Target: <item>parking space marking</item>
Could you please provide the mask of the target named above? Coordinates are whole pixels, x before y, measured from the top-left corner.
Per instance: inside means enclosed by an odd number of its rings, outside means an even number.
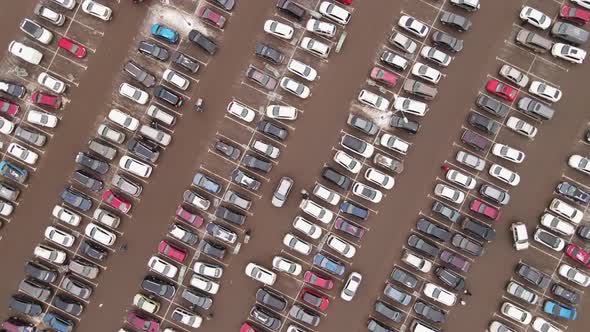
[[[538,76],[532,72],[530,72],[530,66],[528,70],[521,68],[500,57],[496,56],[496,60],[497,60],[503,63],[511,66],[515,68],[528,75],[532,76],[541,81],[547,84],[555,87],[559,89],[560,89],[560,85],[551,82],[545,79]]]
[[[521,46],[508,40],[504,40],[505,44],[510,45],[516,47],[525,52],[529,53],[529,54],[534,56],[535,59],[538,59],[546,63],[556,67],[568,73],[569,69],[557,63],[533,53]]]

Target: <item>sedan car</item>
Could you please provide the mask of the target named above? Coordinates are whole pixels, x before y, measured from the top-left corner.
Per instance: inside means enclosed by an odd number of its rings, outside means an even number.
[[[532,320],[533,316],[530,312],[524,309],[509,302],[503,302],[500,311],[504,316],[513,321],[517,323],[521,324],[525,326],[529,324]]]
[[[380,67],[376,66],[375,66],[371,69],[370,74],[370,78],[376,81],[386,85],[392,87],[396,84],[398,77],[398,76],[391,72]]]
[[[584,61],[587,54],[585,50],[567,44],[561,43],[555,43],[551,49],[551,54],[556,57],[573,63],[580,64]]]
[[[442,67],[447,67],[450,63],[452,59],[449,55],[433,47],[427,46],[423,46],[419,54],[424,58]]]
[[[112,246],[116,240],[116,235],[112,232],[100,226],[96,225],[90,222],[85,229],[85,234],[90,238],[103,245],[108,246]]]
[[[536,9],[528,6],[524,6],[521,10],[519,15],[520,19],[538,28],[545,30],[549,28],[551,24],[551,19],[547,15]]]
[[[463,48],[463,40],[454,37],[446,33],[440,31],[436,31],[430,36],[435,46],[438,46],[449,50],[453,52],[460,52]]]
[[[444,199],[452,202],[456,204],[461,204],[465,198],[465,194],[462,192],[444,184],[437,184],[435,187],[434,191],[435,195]]]
[[[525,154],[521,151],[500,143],[494,143],[492,150],[492,154],[503,159],[519,164],[522,163],[525,158]]]
[[[575,261],[581,264],[587,268],[590,268],[590,254],[578,246],[574,244],[569,244],[565,247],[565,251],[566,255]]]
[[[456,303],[457,299],[456,295],[437,285],[432,283],[427,283],[423,290],[423,294],[437,302],[441,303],[447,306],[452,306]]]
[[[267,20],[264,24],[264,31],[279,38],[290,40],[293,36],[294,31],[293,27],[287,24],[282,23],[275,20]]]
[[[337,29],[335,24],[329,23],[312,18],[307,21],[306,30],[329,38],[334,37]]]
[[[329,278],[325,277],[321,275],[316,272],[310,271],[306,271],[304,274],[304,281],[309,284],[328,290],[332,288],[333,286],[333,281]]]
[[[327,272],[338,276],[342,276],[345,272],[345,268],[344,264],[337,261],[322,254],[319,253],[314,256],[313,261],[313,265]]]
[[[562,96],[562,91],[541,81],[533,81],[529,88],[529,92],[534,95],[538,96],[550,102],[556,102],[560,100]]]
[[[487,91],[510,102],[514,101],[518,94],[518,90],[515,88],[499,81],[495,79],[492,79],[487,82],[486,87]]]
[[[529,76],[514,67],[507,64],[505,64],[499,69],[499,75],[516,84],[520,87],[526,87],[529,82]]]
[[[255,54],[260,57],[274,64],[280,64],[285,60],[285,56],[282,52],[275,48],[265,43],[257,42],[255,46]]]
[[[208,23],[217,27],[221,29],[223,29],[224,26],[226,22],[226,18],[218,12],[215,10],[207,6],[201,6],[197,11],[197,16],[199,17]]]
[[[510,116],[506,122],[506,126],[514,131],[519,134],[529,138],[534,138],[537,132],[537,128],[529,123],[514,116]]]
[[[376,109],[380,111],[384,111],[388,110],[389,106],[389,101],[384,97],[364,89],[362,89],[359,94],[357,98],[359,102]]]
[[[545,300],[543,307],[543,311],[553,317],[568,320],[576,320],[577,316],[577,311],[573,308],[566,307],[554,301],[550,300]]]
[[[64,37],[60,37],[57,46],[62,49],[66,51],[72,55],[77,58],[83,58],[86,56],[87,52],[85,47],[78,43],[68,38]]]
[[[580,155],[574,154],[569,157],[568,161],[568,165],[574,169],[584,173],[587,175],[590,175],[590,158],[584,157]]]
[[[169,51],[165,48],[154,43],[149,41],[140,41],[137,48],[140,53],[147,55],[161,61],[166,61],[169,57]]]
[[[512,186],[517,186],[520,181],[520,176],[516,173],[502,166],[497,164],[493,164],[489,170],[489,174],[493,177],[499,180]]]
[[[423,23],[410,16],[406,15],[402,15],[398,21],[398,26],[415,35],[423,39],[428,34],[429,28]]]
[[[129,324],[135,328],[141,331],[152,332],[158,332],[160,326],[159,322],[153,319],[147,318],[143,316],[143,314],[138,313],[134,311],[130,311],[126,319]]]
[[[432,83],[437,84],[440,80],[442,76],[441,72],[433,68],[419,62],[416,62],[412,68],[412,73],[413,75]]]
[[[108,205],[124,213],[128,213],[131,208],[131,203],[130,203],[123,199],[117,196],[113,191],[109,189],[102,193],[102,201],[106,203]]]
[[[314,81],[317,76],[317,72],[315,69],[308,65],[300,61],[293,59],[291,59],[288,64],[287,69],[291,72],[298,76],[303,78],[308,81]]]
[[[436,201],[435,201],[432,206],[432,211],[436,213],[452,223],[456,223],[458,222],[461,215],[458,211],[440,202]]]
[[[453,169],[449,169],[446,174],[446,179],[455,184],[459,185],[464,188],[469,190],[474,189],[476,185],[476,181],[474,177],[466,174],[460,171]]]
[[[302,99],[305,99],[309,97],[311,93],[309,88],[307,86],[292,79],[287,77],[283,77],[280,82],[280,87],[286,91]]]
[[[442,11],[439,18],[440,22],[444,25],[450,26],[458,31],[463,32],[468,31],[472,24],[471,21],[467,18],[461,15],[446,11]]]
[[[83,211],[89,211],[92,206],[92,200],[87,196],[81,193],[76,190],[70,188],[66,188],[60,193],[60,197],[62,201],[70,205]]]
[[[322,1],[318,9],[319,13],[324,16],[340,24],[345,25],[350,21],[351,17],[351,13],[339,6],[332,2],[328,1]]]
[[[570,22],[580,25],[584,25],[590,21],[590,11],[578,8],[571,6],[563,5],[560,10],[559,14],[559,18],[563,19]]]
[[[299,299],[303,302],[312,307],[321,311],[325,311],[328,307],[329,303],[329,299],[326,297],[310,289],[304,288],[299,295]]]
[[[558,193],[579,203],[584,204],[588,204],[590,201],[590,193],[580,188],[579,186],[567,181],[561,181],[557,186],[555,190]]]
[[[551,278],[546,274],[540,271],[535,268],[523,263],[519,263],[516,268],[516,274],[533,285],[534,285],[542,289],[546,289],[551,284]]]
[[[84,0],[81,5],[82,11],[90,15],[100,19],[104,21],[108,21],[112,19],[112,10],[108,7],[97,2],[92,0]]]
[[[257,84],[270,91],[274,90],[277,85],[277,80],[269,74],[262,71],[251,65],[250,65],[246,72],[246,76],[251,80]]]

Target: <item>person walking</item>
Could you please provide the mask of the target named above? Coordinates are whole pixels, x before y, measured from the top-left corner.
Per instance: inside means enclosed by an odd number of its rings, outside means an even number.
[[[309,198],[309,194],[307,190],[303,189],[301,191],[301,195],[303,199],[307,199]]]
[[[449,169],[450,168],[446,165],[442,165],[441,168],[443,171],[448,171]]]

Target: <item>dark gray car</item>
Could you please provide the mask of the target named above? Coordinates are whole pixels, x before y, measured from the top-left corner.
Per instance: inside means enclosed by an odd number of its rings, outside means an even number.
[[[264,120],[263,120],[259,122],[258,123],[256,127],[257,131],[264,133],[266,135],[281,141],[287,140],[286,139],[288,135],[288,131],[284,128],[271,122]]]
[[[364,117],[357,115],[353,114],[349,114],[348,121],[347,119],[347,124],[354,128],[359,130],[369,135],[374,135],[378,132],[379,128],[374,122]]]
[[[52,305],[55,307],[74,316],[80,316],[84,308],[80,302],[73,300],[63,296],[59,295],[53,298]]]
[[[545,38],[540,35],[522,28],[517,34],[515,40],[517,44],[520,44],[530,49],[535,52],[540,53],[544,53],[548,51],[552,48],[553,43],[549,39]]]
[[[189,289],[185,289],[180,296],[191,304],[191,306],[195,306],[201,308],[205,310],[208,310],[211,306],[213,302],[211,298],[207,296],[198,293]]]
[[[438,214],[453,223],[457,223],[460,219],[461,215],[457,210],[437,201],[435,201],[432,207],[432,211]]]
[[[134,79],[140,83],[145,87],[149,88],[155,85],[156,80],[155,76],[150,73],[135,62],[130,60],[123,67],[124,71],[128,74]]]
[[[143,188],[142,185],[131,180],[120,174],[115,174],[112,179],[111,182],[112,185],[120,190],[125,193],[132,196],[137,197],[141,194]]]
[[[374,310],[378,313],[390,320],[397,323],[401,322],[404,316],[402,312],[390,306],[383,302],[379,301],[377,301],[374,306]]]
[[[552,108],[536,100],[529,97],[522,97],[517,104],[518,109],[522,111],[538,118],[542,118],[546,120],[550,120],[553,116],[555,112]]]
[[[508,106],[492,98],[485,95],[480,95],[476,101],[476,105],[480,108],[490,113],[495,116],[503,118],[508,114],[509,110]]]
[[[58,275],[57,271],[40,263],[32,261],[28,261],[25,265],[24,270],[26,275],[46,283],[52,283],[57,279]]]
[[[38,147],[43,147],[46,142],[46,136],[31,129],[19,126],[15,130],[14,134],[16,137],[23,141],[34,145]]]
[[[535,268],[523,263],[519,263],[516,268],[516,273],[521,277],[530,283],[540,288],[545,289],[548,287],[551,282],[551,277]]]
[[[255,54],[260,57],[274,64],[280,64],[283,62],[285,57],[283,53],[276,49],[266,44],[259,42],[257,42],[255,46]]]
[[[235,169],[231,174],[231,179],[236,183],[248,189],[256,191],[260,188],[261,183],[257,180],[247,175],[239,169]]]
[[[137,49],[139,52],[154,58],[161,61],[166,61],[169,57],[169,53],[167,49],[153,42],[147,41],[140,41]]]
[[[221,140],[217,140],[215,144],[215,149],[222,154],[227,157],[233,160],[237,160],[239,157],[241,153],[240,149],[228,143]]]
[[[104,248],[99,245],[87,240],[84,240],[80,245],[79,252],[88,257],[99,261],[103,261],[107,258],[108,254],[108,251]]]
[[[202,253],[209,255],[213,257],[221,260],[224,258],[226,251],[225,247],[219,244],[210,242],[206,240],[202,240],[199,244],[199,249],[200,249]]]
[[[42,302],[46,302],[52,293],[52,289],[47,285],[43,283],[36,279],[28,278],[21,281],[18,288],[21,292],[26,294]]]
[[[79,209],[83,211],[87,211],[91,209],[92,205],[92,200],[87,196],[77,191],[70,188],[66,188],[60,193],[60,197],[63,202],[69,205]]]
[[[421,126],[418,122],[410,120],[406,117],[401,116],[393,115],[390,120],[389,122],[389,126],[393,128],[396,128],[401,129],[411,134],[417,134]]]
[[[211,55],[215,55],[217,48],[217,44],[216,46],[215,42],[208,38],[200,32],[196,30],[191,30],[188,36],[190,41],[197,45],[198,46]]]
[[[175,295],[176,289],[174,285],[166,281],[162,280],[157,277],[153,276],[148,276],[144,278],[141,284],[141,288],[146,291],[155,295],[170,299]]]
[[[215,215],[220,218],[234,224],[239,225],[243,225],[245,222],[246,216],[231,210],[225,207],[221,206],[215,211]]]
[[[441,282],[445,285],[456,291],[461,292],[465,289],[465,279],[461,276],[457,274],[449,269],[445,267],[438,267],[434,270],[434,274],[440,282]]]
[[[417,279],[414,275],[398,267],[394,267],[390,275],[390,279],[399,283],[409,288],[415,288],[417,285],[418,280]]]
[[[472,24],[470,20],[463,16],[451,12],[443,11],[440,16],[440,21],[443,25],[447,25],[461,32],[468,31]]]
[[[263,288],[259,288],[256,293],[256,301],[257,301],[280,312],[286,309],[287,305],[287,301],[282,297],[278,295],[269,292]]]
[[[396,302],[405,306],[409,305],[412,300],[412,296],[404,292],[389,284],[387,284],[384,290],[384,295]]]
[[[296,320],[307,324],[314,327],[319,325],[320,321],[320,317],[314,313],[308,312],[310,311],[304,310],[302,306],[297,305],[293,305],[290,310],[289,312],[289,316]]]
[[[439,31],[435,31],[431,37],[434,45],[440,47],[445,48],[453,52],[460,52],[463,48],[463,40],[454,37],[446,33]]]
[[[414,234],[411,234],[407,241],[408,246],[414,249],[420,253],[430,257],[436,257],[438,254],[440,249],[435,245],[429,242]]]
[[[181,52],[177,51],[175,52],[174,52],[171,58],[172,63],[173,63],[186,70],[192,73],[197,73],[197,72],[200,67],[200,65],[198,61],[187,55]]]
[[[222,187],[215,181],[209,177],[200,172],[197,172],[193,178],[193,184],[198,187],[211,193],[216,194],[220,192]]]
[[[325,167],[323,171],[322,172],[322,178],[323,178],[333,183],[344,190],[348,190],[351,186],[352,184],[352,180],[348,177],[340,173],[329,167]]]
[[[416,314],[430,321],[437,323],[441,323],[445,321],[445,313],[439,308],[421,301],[418,301],[413,305],[413,309]]]
[[[510,200],[510,196],[508,192],[498,187],[488,184],[482,184],[479,191],[481,195],[492,200],[497,203],[503,205],[507,205]]]
[[[370,318],[367,322],[367,327],[368,331],[373,332],[393,332],[393,330],[388,327],[384,324],[374,319]]]
[[[105,174],[109,171],[110,165],[107,163],[98,159],[94,158],[87,154],[80,151],[76,156],[75,161],[77,164],[85,167],[100,174]]]
[[[42,306],[37,302],[20,295],[13,295],[9,300],[8,307],[12,310],[32,317],[36,317],[42,314],[43,310]]]
[[[491,227],[486,224],[481,223],[473,220],[469,218],[464,218],[462,225],[462,229],[471,234],[481,239],[489,242],[495,240],[496,236],[496,231]]]
[[[2,80],[0,80],[0,91],[1,91],[11,96],[19,98],[23,98],[26,93],[26,88],[23,86],[19,84],[14,83]]]
[[[262,171],[266,173],[270,172],[272,168],[272,163],[269,162],[256,157],[254,155],[248,154],[246,155],[245,155],[242,161],[242,164],[248,168],[253,170],[257,170]]]
[[[553,26],[551,30],[552,35],[571,43],[578,45],[586,43],[589,37],[589,32],[576,26],[566,22],[556,21]]]
[[[423,217],[418,220],[416,225],[416,229],[426,235],[434,239],[440,241],[445,242],[450,239],[450,234],[449,230],[438,225]]]
[[[90,190],[96,192],[102,190],[104,185],[102,181],[96,178],[92,175],[82,170],[76,170],[71,176],[73,181]]]
[[[459,233],[456,233],[453,237],[451,243],[457,248],[471,255],[476,256],[480,256],[483,251],[483,246],[476,242],[466,237]]]
[[[476,112],[470,112],[468,117],[468,121],[471,125],[487,134],[495,135],[502,126],[497,122]]]

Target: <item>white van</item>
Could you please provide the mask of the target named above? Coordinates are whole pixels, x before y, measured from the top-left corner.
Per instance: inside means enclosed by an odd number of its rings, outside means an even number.
[[[165,146],[169,145],[171,141],[171,137],[169,134],[157,129],[150,127],[151,126],[142,125],[140,128],[140,134],[145,137],[155,142],[164,146]]]
[[[169,113],[154,105],[150,105],[146,111],[146,114],[152,118],[157,120],[168,126],[172,126],[175,124],[176,118],[174,115],[170,114]]]

